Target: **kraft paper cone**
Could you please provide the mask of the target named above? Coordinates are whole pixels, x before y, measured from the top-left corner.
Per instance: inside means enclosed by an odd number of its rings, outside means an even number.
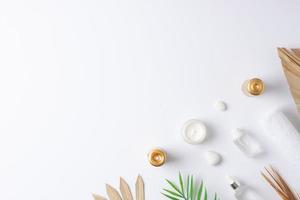
[[[300,113],[300,55],[300,49],[297,49],[289,50],[285,48],[278,48],[278,53],[282,63],[283,69],[284,72],[288,82],[290,90],[297,107],[298,113]]]

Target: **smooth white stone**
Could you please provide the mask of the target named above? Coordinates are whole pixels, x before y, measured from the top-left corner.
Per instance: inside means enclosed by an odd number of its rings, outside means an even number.
[[[182,134],[183,138],[187,143],[192,144],[198,144],[204,141],[207,135],[207,130],[205,125],[202,121],[195,119],[193,119],[186,122],[183,127]]]
[[[205,158],[208,163],[208,164],[213,165],[218,165],[221,161],[222,159],[220,154],[216,152],[212,151],[209,151],[205,152]]]
[[[227,106],[225,102],[221,101],[216,101],[215,103],[214,101],[214,106],[215,110],[220,111],[226,111],[227,110]]]

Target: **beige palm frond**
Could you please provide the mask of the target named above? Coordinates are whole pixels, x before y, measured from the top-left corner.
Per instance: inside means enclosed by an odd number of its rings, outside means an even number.
[[[110,200],[122,200],[121,196],[120,195],[116,189],[111,186],[107,184],[106,185],[106,191],[108,196]]]
[[[120,180],[120,189],[123,199],[124,200],[133,200],[133,199],[130,188],[126,181],[121,177]]]
[[[300,196],[292,189],[284,179],[278,172],[278,171],[273,168],[271,165],[269,168],[265,168],[265,172],[261,172],[261,173],[264,178],[275,190],[283,200],[300,200]]]
[[[144,200],[144,183],[142,177],[139,175],[136,182],[136,200]]]
[[[99,195],[95,194],[93,194],[94,200],[105,200],[107,199]]]
[[[106,185],[106,190],[109,200],[134,200],[129,186],[127,182],[122,178],[120,178],[120,193],[114,188],[111,186],[107,184]],[[144,190],[144,183],[142,177],[139,175],[136,181],[136,200],[144,200],[144,195],[145,197]],[[107,200],[104,197],[96,194],[93,194],[94,200]],[[121,192],[121,196],[120,194]]]
[[[285,75],[293,98],[296,104],[297,109],[300,114],[300,49],[296,49],[278,48],[278,53],[281,60],[282,65],[283,69]]]

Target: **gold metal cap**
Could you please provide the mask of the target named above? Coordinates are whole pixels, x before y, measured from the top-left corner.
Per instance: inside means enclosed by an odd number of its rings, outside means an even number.
[[[248,95],[252,95],[257,96],[263,93],[264,91],[264,84],[262,80],[257,78],[252,78],[254,79],[247,80],[244,84],[243,91]]]
[[[155,166],[156,167],[162,166],[166,161],[166,153],[163,151],[159,149],[155,149],[151,150],[148,154],[148,159],[151,165]]]

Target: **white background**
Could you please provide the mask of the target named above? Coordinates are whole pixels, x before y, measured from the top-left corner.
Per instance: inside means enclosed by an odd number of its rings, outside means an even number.
[[[278,153],[279,149],[271,144],[262,132],[258,122],[267,111],[282,108],[298,129],[300,120],[289,92],[276,50],[277,46],[300,47],[299,1],[254,0],[250,1],[172,0],[24,0],[1,0],[0,5],[0,194],[0,199],[11,200],[75,200],[92,199],[91,192],[105,194],[105,182],[118,187],[119,176],[123,176],[133,188],[137,174],[142,174],[146,187],[146,199],[164,199],[160,193],[166,178],[176,181],[179,169],[185,174],[190,173],[204,180],[211,194],[216,191],[223,199],[233,199],[233,195],[224,177],[229,174],[238,178],[261,194],[266,199],[277,199],[276,195],[260,176],[260,169],[269,164],[274,164],[300,192],[299,180],[300,176],[299,166],[293,167]],[[232,143],[229,131],[239,126],[252,133],[265,147],[266,153],[260,157],[252,159],[245,157]],[[202,119],[208,126],[210,137],[204,144],[194,146],[184,143],[181,137],[181,129],[184,122],[192,118]],[[240,88],[243,81],[254,76],[262,78],[266,83],[266,93],[259,97],[249,98],[242,94]],[[169,159],[165,166],[158,168],[151,167],[147,161],[147,152],[154,147],[161,147],[167,151]],[[215,150],[222,154],[224,160],[220,166],[212,167],[205,162],[202,154],[207,150]],[[228,111],[223,113],[214,110],[211,103],[220,98],[228,103]]]

